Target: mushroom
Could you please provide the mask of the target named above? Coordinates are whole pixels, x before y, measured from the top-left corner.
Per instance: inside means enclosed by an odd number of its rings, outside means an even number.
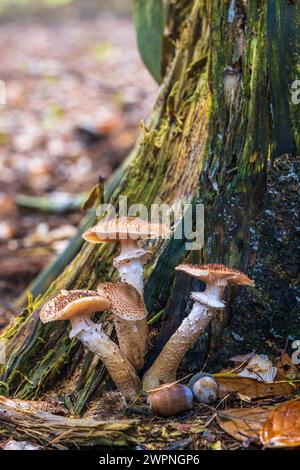
[[[143,299],[137,290],[130,284],[122,282],[114,283],[102,283],[97,287],[98,295],[109,300],[110,306],[110,310],[114,316],[114,322],[120,349],[123,354],[137,370],[143,367],[144,361],[144,357],[148,350],[149,341],[149,337],[147,321],[147,311]]]
[[[232,269],[220,264],[197,265],[181,264],[174,269],[184,272],[206,283],[206,290],[203,292],[192,292],[191,297],[194,301],[193,306],[191,311],[168,341],[151,367],[145,374],[143,378],[143,386],[145,390],[157,388],[162,383],[167,383],[176,381],[176,373],[180,363],[186,353],[192,346],[210,322],[215,315],[216,309],[224,308],[225,304],[222,300],[222,296],[224,289],[227,284],[234,284],[251,286],[255,283],[244,274],[239,271]]]
[[[43,323],[46,323],[57,320],[70,320],[72,327],[70,334],[70,338],[76,337],[93,352],[99,356],[107,369],[112,379],[118,388],[128,400],[134,400],[141,385],[134,368],[130,363],[122,354],[119,348],[106,334],[103,330],[102,326],[93,322],[90,317],[94,313],[100,311],[107,311],[110,307],[109,299],[99,296],[96,292],[88,290],[77,290],[69,291],[63,290],[60,294],[48,301],[41,309],[40,314],[40,318]]]
[[[170,231],[165,225],[149,223],[136,217],[122,217],[114,219],[104,220],[95,226],[89,229],[83,234],[83,238],[88,241],[93,243],[110,242],[119,242],[121,246],[121,251],[119,256],[114,259],[114,265],[118,270],[122,281],[133,285],[142,296],[143,294],[143,262],[152,254],[148,251],[138,248],[137,241],[141,240],[157,238],[170,233]]]

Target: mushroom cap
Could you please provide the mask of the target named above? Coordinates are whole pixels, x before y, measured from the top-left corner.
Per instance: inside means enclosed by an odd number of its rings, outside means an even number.
[[[46,323],[57,320],[67,320],[77,315],[89,315],[99,311],[105,311],[110,309],[110,303],[106,298],[98,296],[96,292],[88,290],[74,290],[68,291],[64,290],[59,294],[43,305],[40,312],[40,318],[43,323]]]
[[[131,251],[124,254],[120,255],[113,260],[113,267],[118,268],[122,265],[130,263],[132,261],[139,259],[144,263],[145,262],[151,257],[152,253],[153,252],[141,249],[138,249]]]
[[[247,276],[243,273],[235,269],[227,267],[221,264],[194,265],[190,264],[181,264],[175,268],[177,271],[181,271],[194,277],[202,281],[207,284],[217,284],[222,285],[231,284],[253,286],[254,282]]]
[[[106,282],[108,283],[102,283],[97,287],[98,295],[107,299],[110,304],[110,311],[115,315],[125,320],[134,321],[142,320],[146,318],[147,312],[143,299],[135,288],[135,287],[130,284],[123,282],[118,282],[112,283]]]
[[[119,240],[125,240],[129,239],[136,240],[157,238],[170,233],[172,231],[162,224],[149,223],[137,217],[118,217],[114,219],[103,220],[93,227],[89,229],[83,234],[83,238],[88,241],[93,243],[108,242],[115,242]]]

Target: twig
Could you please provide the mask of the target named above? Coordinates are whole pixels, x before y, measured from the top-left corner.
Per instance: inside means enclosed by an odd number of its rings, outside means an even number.
[[[164,448],[164,450],[181,450],[189,446],[192,442],[192,438],[185,438],[187,439],[182,439],[172,443]]]
[[[153,417],[153,413],[149,410],[146,408],[130,407],[126,407],[125,410],[125,414],[135,414],[145,416]]]

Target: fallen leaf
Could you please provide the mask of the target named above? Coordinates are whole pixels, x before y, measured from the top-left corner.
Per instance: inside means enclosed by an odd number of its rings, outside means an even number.
[[[278,380],[289,379],[294,379],[298,377],[299,375],[299,370],[295,364],[293,362],[291,358],[287,353],[283,353],[275,362],[277,369],[276,379]]]
[[[216,442],[208,444],[207,447],[211,450],[222,450],[222,445],[221,441],[216,441]]]
[[[99,177],[99,181],[98,182],[92,189],[85,200],[82,205],[82,210],[87,210],[91,208],[95,205],[95,203],[101,204],[102,203],[104,198],[105,180],[101,177]]]
[[[169,438],[169,434],[166,428],[167,427],[162,427],[161,431],[161,435],[162,437],[167,439]]]
[[[173,431],[175,432],[172,432],[168,435],[171,437],[177,437],[182,436],[182,432],[178,431]]]
[[[197,426],[192,426],[190,429],[190,433],[196,434],[200,434],[200,433],[204,432],[205,429],[203,425],[195,425]]]
[[[269,358],[265,355],[256,355],[251,358],[249,362],[245,367],[238,375],[241,377],[252,378],[258,381],[265,382],[273,382],[277,372],[277,368],[273,366],[273,365]]]
[[[76,231],[76,227],[69,225],[63,225],[56,229],[50,231],[46,224],[40,224],[36,227],[36,231],[27,236],[24,240],[24,246],[29,247],[33,246],[37,244],[44,244],[49,245],[57,241],[68,240],[75,235]]]
[[[0,192],[0,213],[2,217],[5,216],[12,215],[15,211],[15,203],[13,198],[8,195],[4,194],[5,193]]]
[[[15,234],[16,230],[14,226],[10,223],[6,221],[1,221],[0,224],[0,240],[8,240],[12,239]]]
[[[260,431],[271,409],[263,407],[256,407],[254,408],[228,409],[223,412],[218,413],[217,420],[218,424],[224,431],[235,439],[242,441],[249,439],[259,441]]]
[[[294,400],[283,403],[270,412],[262,428],[260,438],[265,447],[293,447],[300,446],[300,400]]]
[[[241,400],[248,403],[251,403],[251,398],[244,395],[240,393],[237,393],[237,395],[240,399]]]
[[[253,352],[250,353],[241,355],[234,356],[229,359],[229,361],[233,362],[236,366],[246,363],[253,357],[255,356],[255,353]]]
[[[215,376],[219,386],[219,395],[224,396],[230,393],[238,393],[246,397],[253,398],[262,398],[272,396],[288,395],[295,392],[296,386],[290,383],[286,382],[280,382],[266,383],[257,381],[253,379],[236,376],[221,377]]]
[[[93,57],[100,61],[106,60],[106,59],[110,57],[114,50],[114,46],[110,43],[109,43],[102,41],[95,45],[92,51],[92,53]]]

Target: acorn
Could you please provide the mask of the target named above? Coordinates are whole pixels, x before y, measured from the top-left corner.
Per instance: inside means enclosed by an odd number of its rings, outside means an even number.
[[[150,405],[152,412],[158,416],[167,417],[176,415],[180,413],[191,409],[193,400],[193,394],[190,389],[186,386],[179,383],[173,384],[165,384],[158,388],[152,390],[148,392],[148,401]]]
[[[218,396],[218,385],[214,377],[206,373],[196,373],[191,379],[188,385],[194,396],[199,402],[203,403],[210,404],[217,400]]]

